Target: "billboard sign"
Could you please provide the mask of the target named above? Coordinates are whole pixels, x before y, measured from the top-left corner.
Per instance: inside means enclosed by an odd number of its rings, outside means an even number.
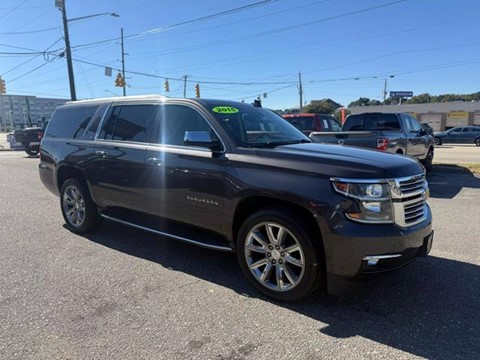
[[[413,95],[413,91],[390,91],[390,97],[395,98],[412,97]]]

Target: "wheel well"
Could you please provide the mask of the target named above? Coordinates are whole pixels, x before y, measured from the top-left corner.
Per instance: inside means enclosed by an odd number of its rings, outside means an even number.
[[[85,179],[83,173],[79,170],[75,168],[68,166],[64,166],[59,168],[57,176],[57,182],[58,190],[60,191],[64,182],[68,179],[71,178],[75,178],[81,181],[85,182]]]
[[[313,214],[306,209],[296,204],[282,200],[259,196],[254,196],[242,200],[238,205],[235,212],[232,231],[233,239],[235,242],[241,226],[249,216],[258,211],[268,208],[273,208],[284,211],[291,216],[301,219],[312,233],[316,235],[314,239],[319,239],[318,247],[323,257],[324,252],[321,232]]]
[[[396,152],[396,154],[403,154],[403,151],[400,149],[399,148]]]

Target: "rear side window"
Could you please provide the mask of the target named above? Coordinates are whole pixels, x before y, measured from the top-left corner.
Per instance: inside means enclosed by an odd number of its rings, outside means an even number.
[[[125,141],[140,142],[144,143],[149,142],[152,134],[155,121],[157,115],[158,105],[148,104],[143,105],[134,105],[114,106],[100,134],[99,138],[108,140]]]
[[[87,127],[99,105],[90,105],[88,106],[69,106],[57,108],[50,121],[46,131],[45,137],[64,138],[78,139],[83,135]]]
[[[108,106],[109,105],[101,105],[97,110],[94,115],[92,120],[85,131],[82,137],[83,140],[94,140],[94,138],[101,120]]]

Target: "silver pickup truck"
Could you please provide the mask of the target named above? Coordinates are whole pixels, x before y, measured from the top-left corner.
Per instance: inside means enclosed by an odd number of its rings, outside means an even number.
[[[427,171],[431,169],[434,153],[434,139],[431,133],[423,128],[417,120],[408,114],[404,113],[363,113],[348,116],[340,132],[311,132],[310,137],[314,142],[321,143],[330,143],[374,149],[399,154],[408,155],[421,161]]]

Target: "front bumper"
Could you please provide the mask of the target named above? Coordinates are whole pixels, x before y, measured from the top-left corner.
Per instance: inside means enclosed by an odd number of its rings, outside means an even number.
[[[408,228],[402,228],[395,224],[387,225],[374,225],[355,223],[348,220],[337,223],[335,227],[323,232],[323,238],[325,251],[328,293],[335,295],[342,295],[350,293],[360,287],[363,280],[401,268],[420,256],[426,256],[430,250],[433,241],[432,218],[431,212],[427,204],[427,218],[420,223]]]

